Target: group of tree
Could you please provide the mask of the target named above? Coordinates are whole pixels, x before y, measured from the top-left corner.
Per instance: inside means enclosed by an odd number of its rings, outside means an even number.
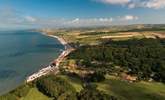
[[[91,81],[92,82],[96,82],[101,81],[104,79],[104,75],[102,73],[98,72],[96,73],[92,73],[94,74],[88,75],[90,76],[85,78],[87,79],[91,79],[89,83],[84,82],[84,88],[79,92],[76,91],[72,84],[69,83],[67,79],[53,75],[50,75],[42,77],[38,79],[31,83],[29,83],[19,87],[16,89],[2,96],[0,96],[0,100],[19,100],[22,98],[26,97],[26,96],[29,92],[31,88],[37,88],[40,92],[49,97],[53,99],[54,100],[116,100],[118,99],[113,96],[112,96],[109,94],[105,94],[102,92],[96,89],[98,87],[94,85],[89,85]]]
[[[69,55],[69,59],[74,59],[78,62],[81,62],[82,65],[89,68],[96,69],[94,70],[100,69],[105,72],[114,71],[114,67],[119,65],[122,69],[127,70],[128,74],[132,74],[137,75],[139,79],[147,80],[151,78],[157,81],[160,81],[165,82],[165,40],[163,39],[130,39],[132,40],[120,41],[113,41],[109,40],[103,41],[101,45],[91,46],[83,46],[79,48],[75,51]]]
[[[117,100],[117,98],[116,97],[105,94],[102,92],[101,92],[94,88],[90,87],[87,87],[83,89],[78,95],[78,96],[77,100]]]
[[[65,80],[59,77],[55,77],[54,75],[50,75],[48,76],[43,77],[36,82],[36,85],[39,90],[46,95],[50,97],[56,99],[54,100],[58,100],[60,98],[64,98],[60,100],[76,100],[76,91],[74,87]]]
[[[37,87],[41,92],[49,97],[54,98],[54,100],[118,100],[115,97],[105,94],[102,92],[97,90],[96,87],[91,86],[93,85],[85,86],[84,85],[84,89],[79,92],[76,92],[74,87],[69,83],[67,82],[68,81],[59,77],[57,77],[53,75],[49,76],[43,77],[36,82]]]
[[[104,73],[100,71],[97,71],[91,74],[89,74],[84,78],[85,82],[89,82],[87,83],[94,82],[100,82],[105,80],[105,73]]]

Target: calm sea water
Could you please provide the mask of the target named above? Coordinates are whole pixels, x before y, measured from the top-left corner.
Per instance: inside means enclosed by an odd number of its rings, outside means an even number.
[[[0,95],[9,91],[15,88],[21,84],[23,83],[27,76],[31,75],[32,73],[37,71],[41,68],[46,66],[47,65],[60,54],[62,49],[64,49],[63,45],[61,45],[59,41],[53,38],[46,36],[42,35],[42,34],[37,32],[23,31],[0,31]]]

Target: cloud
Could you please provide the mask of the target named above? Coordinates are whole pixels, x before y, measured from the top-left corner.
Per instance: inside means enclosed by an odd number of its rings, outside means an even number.
[[[121,20],[126,21],[138,20],[139,18],[137,16],[129,15],[125,15],[127,16],[121,17]]]
[[[5,8],[1,8],[0,11],[1,12],[0,15],[0,21],[1,23],[0,24],[13,24],[22,22],[23,20],[20,15],[21,15],[20,12],[17,11],[11,8],[6,7],[8,8],[3,7]]]
[[[65,27],[85,27],[100,26],[104,26],[113,25],[114,23],[124,21],[125,23],[129,22],[133,22],[133,21],[138,19],[138,17],[131,15],[127,15],[119,18],[115,17],[111,18],[113,17],[93,18],[82,18],[66,19],[62,19],[50,18],[52,19],[46,18],[42,18],[34,16],[27,14],[22,13],[13,9],[0,9],[1,13],[0,14],[0,27],[4,26],[9,27],[16,27],[14,26],[23,27],[21,26],[33,28],[40,27],[50,27],[54,28],[54,27],[58,28]]]
[[[161,9],[165,8],[165,0],[94,0],[97,1],[108,4],[115,5],[123,5],[128,7],[129,8],[133,8],[137,7],[148,8],[157,9]]]
[[[17,25],[18,26],[25,26],[33,28],[35,27],[46,28],[54,28],[71,27],[84,27],[101,26],[106,26],[113,25],[113,24],[118,22],[119,23],[124,21],[125,23],[130,22],[131,22],[138,19],[138,17],[130,15],[125,15],[127,16],[119,17],[120,18],[116,17],[112,18],[113,17],[101,18],[89,18],[85,19],[81,18],[69,19],[47,19],[31,16],[23,16],[19,17],[21,16],[6,19],[2,19],[5,21],[8,20],[8,23],[4,23],[3,25],[7,25],[8,27],[8,25],[13,26]],[[1,21],[1,17],[0,19]]]
[[[36,22],[37,20],[37,19],[31,16],[25,16],[25,20],[29,22]]]
[[[147,2],[144,2],[144,6],[148,7],[149,8],[155,8],[156,9],[165,8],[165,0],[151,0]]]
[[[70,23],[79,23],[80,19],[78,18],[76,18],[72,20],[71,19]]]
[[[122,4],[120,5],[126,4],[130,2],[130,0],[97,0],[97,1],[109,4]]]
[[[87,26],[85,27],[90,26],[100,26],[111,25],[113,21],[113,18],[94,18],[84,19],[76,18],[72,20],[65,20],[64,22],[64,26],[67,26],[72,27],[70,26],[77,27],[84,27]]]
[[[99,18],[99,21],[104,22],[112,22],[113,20],[113,18]]]

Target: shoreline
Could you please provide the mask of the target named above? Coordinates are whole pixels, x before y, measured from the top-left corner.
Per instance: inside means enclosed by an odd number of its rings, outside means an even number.
[[[42,76],[44,76],[50,73],[50,72],[54,72],[56,75],[59,71],[59,66],[61,62],[62,62],[64,58],[74,50],[64,39],[54,35],[50,35],[46,32],[42,32],[40,33],[46,36],[52,37],[57,39],[65,48],[59,56],[51,62],[50,63],[48,66],[41,69],[37,72],[34,73],[26,78],[26,83],[27,83],[31,82],[38,78]]]

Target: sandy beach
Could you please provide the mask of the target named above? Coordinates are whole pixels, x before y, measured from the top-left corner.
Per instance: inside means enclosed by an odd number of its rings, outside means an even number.
[[[60,64],[67,55],[74,50],[64,39],[54,35],[49,35],[45,32],[42,32],[43,36],[44,35],[58,39],[58,40],[61,44],[65,46],[65,50],[59,55],[57,59],[53,60],[48,66],[41,69],[37,72],[27,77],[26,80],[27,84],[29,82],[31,82],[40,77],[48,74],[53,71],[54,73],[58,73],[59,71],[59,66]]]

